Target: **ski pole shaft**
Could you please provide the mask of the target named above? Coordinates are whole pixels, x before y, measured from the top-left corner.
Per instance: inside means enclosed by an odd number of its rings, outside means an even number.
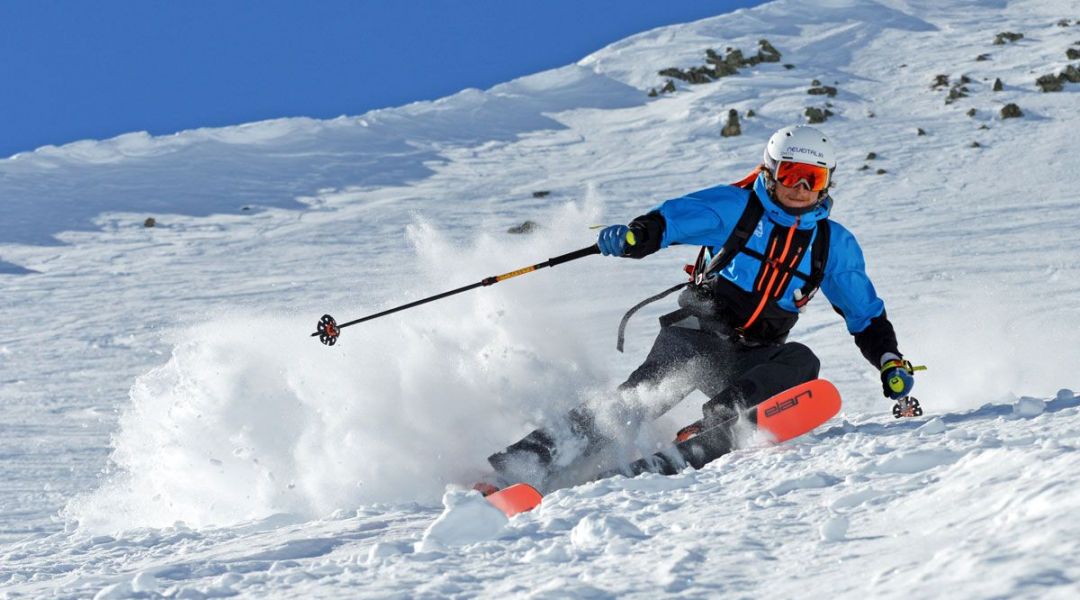
[[[599,245],[594,245],[552,258],[542,262],[506,273],[485,278],[478,282],[409,303],[344,323],[338,325],[331,315],[324,315],[317,325],[317,331],[311,334],[311,337],[319,337],[321,342],[327,345],[332,345],[336,342],[342,328],[378,318],[481,287],[486,287],[508,279],[529,273],[547,267],[551,267],[591,255],[600,253]]]

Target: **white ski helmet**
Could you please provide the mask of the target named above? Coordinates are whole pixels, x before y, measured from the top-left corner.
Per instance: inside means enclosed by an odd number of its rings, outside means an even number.
[[[769,139],[764,151],[763,163],[773,174],[779,162],[793,162],[818,165],[827,167],[832,172],[836,166],[836,154],[830,141],[821,131],[806,125],[797,125],[782,128],[775,132]]]

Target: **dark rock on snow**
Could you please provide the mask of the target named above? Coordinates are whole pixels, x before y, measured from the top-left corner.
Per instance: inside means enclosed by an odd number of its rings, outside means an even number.
[[[1009,42],[1014,42],[1024,38],[1024,34],[1011,32],[1002,32],[997,34],[993,43],[996,45],[1003,45]]]
[[[826,121],[829,116],[834,116],[834,113],[826,108],[809,107],[805,109],[804,113],[810,124],[822,123]]]
[[[837,88],[830,86],[821,86],[817,87],[812,87],[806,91],[811,95],[826,95],[830,97],[835,97],[838,92]]]
[[[539,228],[539,226],[535,221],[528,220],[520,225],[515,226],[508,229],[506,233],[515,234],[528,234],[533,232]]]
[[[1019,118],[1023,116],[1021,109],[1014,103],[1009,103],[1004,106],[1001,110],[1001,116],[1003,119],[1010,118]]]
[[[741,128],[737,111],[731,108],[728,112],[726,124],[722,128],[721,133],[722,137],[732,137],[741,135]]]

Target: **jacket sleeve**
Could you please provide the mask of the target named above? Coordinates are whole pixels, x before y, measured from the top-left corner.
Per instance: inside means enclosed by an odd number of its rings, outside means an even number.
[[[849,231],[833,222],[833,234],[831,239],[829,256],[821,289],[836,310],[844,318],[849,332],[865,358],[876,367],[880,367],[882,354],[891,353],[900,356],[894,329],[886,314],[884,303],[877,295],[873,285],[866,273],[864,257],[857,241]]]
[[[664,218],[666,225],[660,247],[665,248],[673,244],[704,245],[713,245],[726,239],[731,232],[730,217],[725,218],[724,212],[737,208],[741,215],[741,207],[736,207],[737,202],[719,200],[725,190],[714,188],[667,201],[654,210]]]
[[[640,258],[674,244],[681,244],[711,246],[721,244],[731,234],[731,230],[745,206],[747,192],[728,186],[721,186],[703,190],[664,202],[652,211],[633,220],[629,225],[639,243],[628,249],[627,256]]]

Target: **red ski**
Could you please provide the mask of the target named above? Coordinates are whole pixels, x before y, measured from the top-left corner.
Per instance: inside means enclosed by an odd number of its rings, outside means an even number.
[[[758,428],[772,433],[776,444],[805,434],[824,423],[837,414],[841,407],[841,399],[838,389],[830,382],[823,379],[817,379],[789,389],[765,401],[752,409],[755,413],[753,418]]]
[[[838,412],[841,406],[840,395],[834,385],[824,379],[817,379],[788,389],[729,419],[706,428],[699,422],[680,430],[673,448],[642,458],[622,468],[604,472],[602,476],[621,474],[632,476],[647,472],[670,475],[678,473],[687,465],[698,468],[735,449],[735,426],[741,418],[755,424],[758,429],[770,433],[773,443],[781,443],[809,432],[827,421]]]
[[[542,496],[536,489],[526,483],[517,483],[487,495],[487,500],[509,517],[531,510],[541,503]]]
[[[771,433],[773,443],[781,443],[807,433],[823,424],[839,412],[841,401],[838,389],[825,379],[817,379],[794,387],[778,394],[732,418],[706,428],[699,422],[680,430],[677,440],[672,448],[640,459],[622,468],[603,472],[595,479],[600,479],[618,474],[633,476],[647,472],[675,475],[687,465],[698,468],[735,449],[734,426],[741,418],[756,424],[757,429]],[[526,484],[518,483],[486,496],[490,502],[509,516],[530,510],[541,502],[542,496],[536,489]]]

